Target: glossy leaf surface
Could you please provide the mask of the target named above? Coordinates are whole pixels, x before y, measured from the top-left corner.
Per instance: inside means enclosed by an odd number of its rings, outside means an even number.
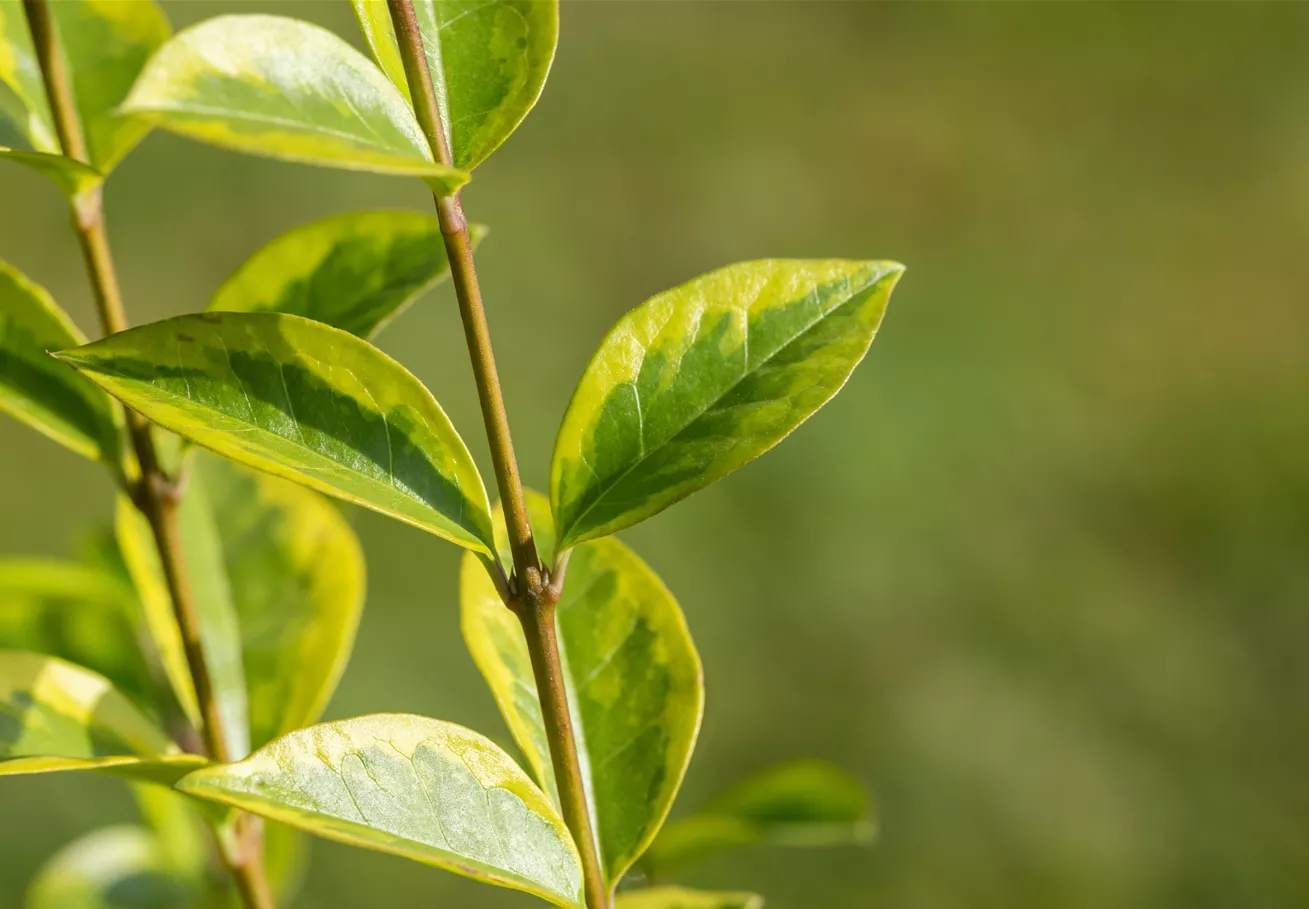
[[[623,529],[648,517],[722,477],[771,448],[836,393],[868,350],[902,266],[882,262],[764,260],[728,266],[651,298],[619,320],[595,353],[572,397],[557,437],[551,471],[551,496],[561,548]]]
[[[6,160],[21,165],[42,175],[51,180],[69,197],[75,197],[89,189],[96,187],[103,182],[103,176],[93,169],[73,159],[57,155],[0,147],[0,160]]]
[[[1,106],[36,151],[57,154],[60,150],[47,102],[39,66],[32,44],[25,14],[20,0],[0,0],[0,82],[10,94],[12,103]]]
[[[71,85],[91,166],[105,175],[150,131],[147,122],[121,114],[119,109],[152,53],[167,40],[172,31],[160,7],[152,0],[55,0],[50,7],[71,79]]]
[[[47,355],[47,351],[56,351],[85,342],[81,334],[45,290],[11,267],[0,262],[0,411],[10,414],[77,453],[113,464],[118,460],[119,434],[111,400],[95,387]]]
[[[121,583],[103,572],[79,564],[48,559],[0,559],[0,648],[28,651],[58,657],[101,674],[143,708],[153,708],[154,688],[137,642],[134,599]]]
[[[485,489],[466,447],[431,394],[404,368],[371,345],[347,333],[300,317],[271,313],[212,313],[174,318],[121,333],[60,356],[113,395],[167,429],[240,462],[392,516],[474,550],[489,553],[492,539]]]
[[[182,780],[178,787],[188,794],[241,808],[331,839],[399,855],[499,885],[527,891],[562,907],[582,907],[580,863],[568,832],[549,801],[507,755],[486,738],[454,724],[406,715],[375,715],[310,727],[274,741],[241,763],[208,767]]]
[[[177,747],[102,676],[59,659],[22,651],[0,650],[0,776],[72,770],[100,770],[140,780],[169,784],[204,763],[202,758],[177,753]]]
[[[328,30],[294,19],[265,15],[224,15],[181,31],[152,58],[127,100],[124,110],[165,129],[212,144],[260,155],[329,166],[424,177],[441,192],[451,192],[468,180],[465,173],[436,164],[408,102],[372,62]]]
[[[414,7],[436,92],[446,138],[455,166],[469,171],[479,164],[515,130],[536,102],[544,86],[554,53],[558,30],[558,6],[554,0],[415,0]],[[366,39],[392,82],[408,97],[408,88],[386,0],[352,0]]]
[[[199,873],[182,870],[171,863],[165,845],[155,833],[142,827],[125,825],[100,829],[79,838],[61,850],[48,861],[30,885],[25,904],[26,909],[191,909],[202,885]]]
[[[355,535],[340,511],[315,493],[286,481],[250,470],[200,451],[195,463],[196,479],[212,502],[225,569],[239,621],[253,746],[258,747],[275,737],[315,722],[321,715],[348,660],[364,602],[365,585],[363,555]]]
[[[270,242],[245,262],[218,290],[208,308],[218,311],[256,312],[273,311],[303,316],[338,328],[369,339],[425,291],[449,275],[449,266],[437,216],[423,213],[397,210],[347,213],[297,227]],[[471,230],[475,243],[486,231],[476,226]]]
[[[840,768],[819,760],[802,760],[771,767],[751,777],[719,796],[701,814],[669,824],[656,840],[647,857],[647,864],[661,873],[706,859],[733,848],[763,843],[786,846],[827,846],[870,842],[875,832],[868,793],[862,784]]]
[[[691,756],[703,708],[703,685],[699,659],[676,601],[651,569],[618,540],[607,539],[581,545],[571,555],[563,594],[557,606],[557,627],[565,679],[607,881],[615,884],[651,842],[670,809]],[[467,555],[461,570],[461,612],[465,640],[494,693],[513,734],[547,791],[554,791],[553,775],[528,651],[516,618],[502,603],[483,566]],[[550,548],[548,503],[538,494],[529,498],[533,526],[543,554]],[[497,521],[502,546],[507,547],[502,521]]]
[[[201,643],[231,755],[245,756],[250,750],[248,708],[241,649],[241,632],[223,559],[223,552],[210,502],[203,487],[195,483],[182,498],[177,516],[189,586],[200,626]],[[174,608],[150,525],[125,497],[120,497],[117,515],[118,540],[140,598],[148,626],[178,700],[194,723],[199,723],[199,707]]]
[[[762,909],[765,901],[758,895],[742,892],[714,892],[693,890],[672,886],[660,886],[620,893],[615,902],[615,909]]]

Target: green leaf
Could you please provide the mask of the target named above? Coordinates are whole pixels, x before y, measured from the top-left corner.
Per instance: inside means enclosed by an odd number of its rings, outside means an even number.
[[[74,563],[45,559],[0,559],[0,647],[55,656],[86,667],[102,675],[146,710],[156,709],[153,684],[137,642],[135,617],[136,603],[119,581],[103,572]]]
[[[547,799],[513,761],[488,739],[454,724],[407,715],[374,715],[321,725],[289,734],[262,748],[245,761],[231,765],[213,765],[182,780],[177,787],[190,795],[223,803],[345,843],[399,855],[492,883],[529,892],[560,906],[582,908],[580,861],[565,826]]]
[[[101,675],[52,657],[15,650],[0,650],[0,776],[72,770],[99,770],[137,780],[169,784],[205,763],[196,755],[185,755]]]
[[[394,517],[473,550],[490,555],[492,537],[485,490],[470,454],[441,408],[416,378],[373,346],[344,332],[300,317],[273,313],[210,313],[170,319],[128,331],[59,355],[116,397],[165,428],[235,460]]]
[[[623,317],[603,340],[575,391],[557,437],[551,470],[551,497],[561,548],[621,530],[651,516],[722,477],[774,446],[836,393],[868,349],[902,266],[887,262],[764,260],[728,266],[652,298]]]
[[[138,826],[115,826],[98,830],[74,840],[49,860],[32,882],[25,901],[25,909],[190,909],[200,892],[201,876],[177,868],[170,863],[165,845],[154,832]]]
[[[47,102],[39,65],[32,45],[27,22],[20,0],[0,0],[0,83],[10,92],[17,103],[4,105],[6,112],[11,115],[19,129],[37,151],[58,154],[60,149]]]
[[[419,296],[449,275],[449,266],[437,216],[407,211],[373,211],[338,215],[298,227],[270,242],[242,265],[218,290],[208,308],[215,311],[257,312],[270,311],[296,314],[342,329],[363,338],[372,337]],[[471,232],[476,243],[486,230],[475,225]]]
[[[182,498],[177,516],[187,577],[200,626],[201,645],[223,725],[229,753],[242,757],[250,752],[248,708],[241,649],[241,631],[223,559],[223,549],[207,495],[201,484],[191,484]],[[138,592],[150,632],[160,654],[165,672],[183,708],[198,727],[201,720],[193,682],[172,600],[149,523],[125,497],[119,497],[116,523],[119,543]]]
[[[790,846],[827,846],[870,842],[875,832],[868,795],[863,785],[842,769],[820,760],[802,760],[771,767],[745,780],[715,799],[701,814],[669,824],[658,836],[644,863],[661,874],[736,848],[758,844]]]
[[[169,788],[146,784],[135,784],[131,787],[133,797],[145,823],[157,837],[162,857],[170,868],[203,874],[211,855],[212,841],[194,801]]]
[[[521,123],[541,95],[554,54],[558,31],[558,4],[552,0],[415,0],[414,7],[436,92],[442,124],[455,166],[470,171],[492,153]],[[408,97],[408,88],[386,0],[352,0],[365,37],[390,80]]]
[[[148,122],[122,115],[119,109],[152,53],[167,40],[172,31],[162,9],[152,0],[56,0],[50,6],[71,78],[73,92],[91,166],[102,174],[107,174],[149,131]]]
[[[0,159],[12,161],[28,168],[50,179],[70,198],[76,197],[88,190],[93,189],[101,184],[104,178],[99,172],[73,159],[58,155],[23,151],[10,148],[0,147]]]
[[[557,606],[557,628],[564,675],[607,882],[613,886],[650,844],[671,807],[690,759],[704,706],[701,665],[678,604],[653,571],[618,540],[607,539],[581,545],[571,555],[563,594]],[[502,603],[484,567],[467,555],[461,570],[461,613],[465,640],[494,693],[512,733],[546,790],[553,792],[553,776],[530,659],[518,621]],[[543,553],[550,547],[548,502],[535,493],[528,498],[532,523]],[[496,524],[507,549],[502,518]]]
[[[250,471],[201,451],[195,462],[196,476],[214,507],[225,567],[239,619],[250,715],[251,741],[255,747],[319,719],[347,663],[363,607],[365,588],[363,555],[357,539],[341,512],[320,496],[293,483]]]
[[[114,466],[118,463],[121,441],[113,403],[103,393],[48,356],[47,352],[85,343],[83,336],[45,290],[8,265],[0,261],[0,409],[78,453]]]
[[[625,892],[618,895],[615,904],[615,909],[763,909],[764,899],[756,894],[741,892],[718,892],[698,891],[672,886],[663,886]]]
[[[305,22],[270,15],[224,15],[181,31],[150,60],[123,109],[167,130],[216,145],[275,158],[343,168],[423,177],[440,192],[451,193],[468,180],[466,173],[435,163],[413,112],[402,95],[371,62],[331,32]]]

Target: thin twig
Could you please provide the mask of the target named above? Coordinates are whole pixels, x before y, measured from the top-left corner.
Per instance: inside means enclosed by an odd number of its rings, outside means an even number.
[[[173,605],[203,722],[202,735],[207,755],[223,763],[232,760],[201,639],[199,618],[187,573],[177,516],[180,500],[176,482],[162,469],[148,422],[138,412],[126,411],[129,433],[141,476],[130,491],[132,500],[150,524]],[[106,230],[101,189],[97,186],[78,195],[71,203],[74,227],[79,239],[105,335],[114,334],[129,327]],[[61,149],[66,156],[88,165],[91,161],[75,108],[47,0],[22,0]],[[238,855],[224,858],[248,909],[271,909],[274,905],[264,871],[258,823],[237,817]]]
[[[539,563],[514,453],[466,222],[458,194],[437,196],[436,205],[473,367],[513,555],[514,573],[507,591],[501,593],[521,623],[529,650],[564,818],[581,855],[586,899],[588,909],[610,909],[611,897],[599,859],[562,672],[555,623],[555,605],[558,599]],[[437,163],[453,167],[421,34],[411,0],[387,0],[417,117]]]

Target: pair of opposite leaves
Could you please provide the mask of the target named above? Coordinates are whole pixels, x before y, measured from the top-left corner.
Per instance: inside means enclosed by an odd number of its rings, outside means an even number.
[[[871,340],[900,267],[890,263],[767,261],[730,267],[656,298],[620,322],[592,361],[563,422],[551,473],[551,496],[562,550],[648,517],[767,449],[836,392]],[[140,381],[171,365],[187,396],[198,379],[200,409],[210,411],[212,429],[229,436],[222,452],[414,523],[491,557],[493,553],[486,496],[466,449],[435,402],[404,371],[369,348],[356,348],[286,319],[235,317],[198,326],[153,326],[82,351],[75,364],[139,410],[151,397],[157,406],[147,415],[168,427],[167,410],[182,424],[190,416],[157,400],[175,392],[161,381],[151,394],[138,394]],[[388,11],[382,0],[356,0],[355,9],[386,76],[336,36],[305,23],[268,16],[221,17],[186,30],[155,52],[124,105],[125,112],[193,137],[258,153],[376,169],[351,136],[389,136],[370,115],[376,106],[405,121],[394,129],[424,146],[408,103]],[[416,6],[456,163],[474,166],[509,135],[540,95],[558,30],[555,4],[496,2],[453,4],[421,2]],[[36,71],[9,10],[5,23],[18,73]],[[24,88],[33,121],[40,121],[40,92],[11,74],[11,87]],[[225,353],[229,375],[214,383],[216,347]],[[362,400],[357,414],[340,417],[333,404]],[[241,399],[204,398],[207,391],[225,392],[235,382]],[[333,370],[322,356],[341,346],[342,368]],[[65,43],[83,30],[65,21],[59,27]],[[251,428],[270,430],[249,439],[231,438]],[[93,0],[75,0],[69,5],[97,7]]]
[[[560,513],[560,487],[571,486],[568,502],[576,513],[578,524],[593,515],[593,527],[580,530],[571,538],[572,542],[606,533],[653,513],[678,498],[711,481],[772,444],[834,392],[853,364],[841,371],[832,385],[831,370],[818,369],[810,378],[815,380],[798,389],[808,395],[796,393],[796,380],[806,378],[795,367],[796,347],[830,347],[833,324],[842,320],[828,321],[825,332],[810,332],[815,326],[850,301],[842,300],[825,312],[826,295],[811,287],[801,300],[786,300],[787,306],[766,306],[762,309],[784,309],[758,320],[758,327],[748,314],[715,312],[712,306],[695,315],[698,322],[707,312],[711,319],[710,330],[702,335],[697,330],[690,338],[660,337],[655,333],[645,340],[646,349],[655,348],[649,362],[640,362],[633,374],[609,387],[601,381],[601,395],[592,395],[593,423],[591,437],[576,445],[572,474],[591,473],[603,488],[596,490],[597,484],[578,483],[568,478],[560,468],[560,459],[556,456],[556,469],[552,471],[552,490],[555,494],[556,513]],[[726,371],[730,384],[724,387],[722,372],[696,377],[690,386],[666,397],[660,397],[666,369],[659,369],[661,362],[667,366],[669,353],[674,356],[673,371],[688,376],[694,369],[684,368],[683,357],[692,365],[718,354],[733,358],[733,343],[742,363],[735,373],[730,368]],[[594,464],[612,460],[613,449],[624,447],[637,451],[636,464],[600,476]],[[633,508],[621,498],[632,489],[642,493],[642,485],[651,483],[654,474],[654,495],[644,495]],[[781,279],[786,280],[785,269],[812,263],[754,263],[737,269],[752,269],[757,272],[772,266],[782,266]],[[391,485],[395,486],[394,455],[389,428],[385,428]],[[730,269],[703,280],[726,277],[730,283],[750,282],[751,274],[729,274]],[[881,311],[879,305],[873,314],[872,323],[861,346],[855,339],[854,345],[858,350],[855,361],[861,356]],[[601,364],[601,369],[615,364],[633,366],[632,356],[616,358]],[[745,436],[745,445],[724,447],[723,440],[734,435]],[[770,381],[776,377],[775,367],[792,366],[782,382]],[[737,432],[722,433],[723,424],[742,417],[746,419],[737,421]],[[752,335],[765,341],[762,345],[756,339],[753,350],[763,350],[758,359],[752,358]],[[642,403],[642,390],[657,399],[653,406]],[[835,296],[849,290],[849,274],[840,276],[847,286],[837,288]],[[484,519],[476,529],[482,531],[479,543],[488,543]],[[297,422],[288,392],[285,398],[292,422]],[[654,424],[653,443],[646,433],[646,422]],[[647,447],[664,452],[647,458]],[[686,422],[670,432],[669,427],[680,419]],[[296,425],[295,430],[304,443],[303,427]],[[383,511],[388,509],[376,502],[364,502]],[[825,265],[850,266],[858,263],[821,263]],[[624,420],[630,425],[634,411],[636,427],[623,426]],[[717,474],[704,477],[705,465]],[[799,325],[801,329],[797,335],[785,336]],[[765,284],[779,277],[774,274],[765,277]],[[743,337],[733,337],[733,326],[739,332],[743,331]],[[242,388],[247,405],[252,405],[248,393]],[[465,501],[456,499],[462,515]],[[831,291],[839,280],[820,290]],[[760,410],[773,412],[757,419]],[[839,338],[848,348],[851,338]],[[639,469],[643,462],[651,464],[643,472]],[[868,293],[861,302],[878,295]],[[862,314],[867,322],[868,309],[864,308]],[[611,432],[616,425],[619,431],[616,437]],[[732,315],[742,316],[737,325]],[[389,426],[384,411],[383,427]],[[889,287],[883,288],[881,304]],[[581,388],[573,403],[583,396]],[[717,426],[695,425],[699,421]],[[618,513],[614,514],[615,502],[619,502]],[[787,426],[789,405],[791,425]],[[191,129],[193,133],[201,134],[203,130]],[[770,398],[764,391],[776,392]],[[844,315],[849,316],[852,310],[846,309]],[[278,363],[279,373],[285,365]],[[776,359],[771,368],[767,362]],[[660,493],[666,500],[660,503]],[[445,488],[447,497],[452,491]]]
[[[161,9],[149,0],[60,0],[51,10],[86,146],[86,160],[74,160],[60,147],[20,0],[0,0],[0,114],[14,121],[30,150],[2,149],[0,154],[48,175],[71,195],[98,185],[145,134],[152,120],[165,119],[169,128],[206,141],[292,160],[423,177],[439,192],[451,192],[469,180],[469,173],[510,135],[534,105],[548,74],[558,34],[558,5],[530,0],[415,1],[414,7],[436,87],[452,167],[435,162],[413,111],[386,0],[351,0],[379,68],[330,31],[276,15],[220,16],[169,38],[171,30]]]
[[[727,267],[651,299],[618,321],[588,365],[563,418],[551,467],[550,501],[562,551],[636,523],[723,476],[770,448],[836,393],[869,347],[899,269],[883,263],[768,260]],[[311,320],[273,313],[209,313],[164,320],[59,355],[105,390],[158,424],[228,457],[414,524],[491,559],[495,556],[486,491],[467,448],[434,398],[408,371],[367,342]]]

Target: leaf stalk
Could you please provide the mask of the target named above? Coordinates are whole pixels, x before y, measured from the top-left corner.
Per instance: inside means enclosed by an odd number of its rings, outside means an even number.
[[[610,909],[612,902],[601,868],[562,670],[555,623],[556,605],[563,580],[562,570],[552,579],[540,564],[527,512],[474,261],[471,241],[459,195],[436,195],[436,206],[468,346],[510,541],[514,572],[507,587],[500,586],[506,604],[520,620],[529,650],[564,819],[581,855],[586,903],[589,909]],[[416,116],[437,163],[453,167],[451,151],[443,128],[437,96],[412,0],[387,0]]]
[[[201,643],[200,622],[186,568],[177,516],[181,493],[176,481],[163,470],[149,425],[141,415],[128,409],[125,418],[141,475],[129,491],[133,503],[149,522],[170,594],[203,721],[202,736],[207,755],[220,763],[231,760],[209,669]],[[115,334],[129,327],[106,229],[101,186],[95,186],[71,200],[73,226],[79,240],[104,334]],[[79,120],[47,0],[22,0],[62,153],[90,167],[90,158]],[[248,909],[274,909],[262,859],[262,841],[258,825],[248,819],[237,818],[238,849],[219,849]]]

